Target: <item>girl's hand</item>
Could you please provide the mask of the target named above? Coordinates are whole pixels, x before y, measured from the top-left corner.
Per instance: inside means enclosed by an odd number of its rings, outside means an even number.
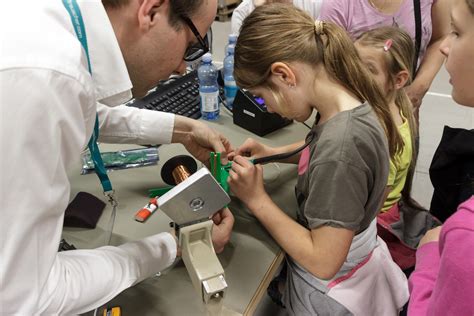
[[[252,205],[258,205],[258,200],[266,195],[263,182],[263,171],[261,165],[255,165],[245,158],[241,156],[235,156],[233,161],[232,168],[229,172],[228,182],[231,190],[248,208],[252,210]]]
[[[273,148],[270,147],[258,142],[252,138],[248,138],[246,141],[233,152],[228,155],[229,159],[231,160],[238,155],[246,157],[258,158],[271,155],[273,154]]]
[[[430,242],[439,241],[439,237],[442,227],[443,226],[439,226],[437,227],[432,229],[426,232],[426,233],[422,239],[420,241],[418,247],[419,248],[423,245]]]

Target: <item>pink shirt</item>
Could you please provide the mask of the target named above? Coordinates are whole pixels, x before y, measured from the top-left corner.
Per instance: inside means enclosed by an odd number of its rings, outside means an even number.
[[[329,0],[323,2],[319,19],[325,21],[331,21],[343,27],[349,34],[354,41],[364,32],[382,26],[397,26],[407,31],[415,43],[415,22],[413,4],[413,0],[404,0],[399,9],[396,13],[389,15],[380,12],[369,4],[368,0]],[[420,7],[422,22],[422,40],[420,50],[420,57],[418,62],[420,63],[432,36],[432,28],[431,9],[436,0],[420,0]]]
[[[473,302],[474,296],[474,195],[472,197],[460,205],[456,213],[451,216],[444,224],[440,235],[439,242],[429,242],[418,249],[416,267],[409,280],[410,293],[411,295],[408,310],[408,315],[474,315],[474,306]]]

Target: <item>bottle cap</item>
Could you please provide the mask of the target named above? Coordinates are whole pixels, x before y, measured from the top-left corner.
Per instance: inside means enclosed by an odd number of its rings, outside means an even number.
[[[227,49],[227,54],[234,54],[235,52],[235,45],[231,44],[233,45],[229,45]]]
[[[238,35],[233,33],[231,34],[230,34],[228,38],[230,44],[231,43],[235,43],[237,40]]]
[[[202,60],[203,62],[208,63],[212,62],[212,55],[211,53],[207,53],[203,55]]]

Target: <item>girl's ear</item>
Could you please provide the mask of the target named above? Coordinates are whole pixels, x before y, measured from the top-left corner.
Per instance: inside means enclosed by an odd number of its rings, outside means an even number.
[[[410,75],[408,71],[406,70],[401,70],[395,77],[395,89],[398,90],[404,87],[407,83],[410,77]]]
[[[296,84],[296,77],[289,65],[282,62],[276,62],[271,65],[271,75],[274,83],[280,86],[285,87],[294,87]]]

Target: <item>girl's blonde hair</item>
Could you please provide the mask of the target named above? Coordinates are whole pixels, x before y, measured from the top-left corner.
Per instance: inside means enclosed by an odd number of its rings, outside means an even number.
[[[249,88],[262,87],[270,89],[274,94],[276,89],[268,79],[271,72],[271,65],[276,62],[301,62],[315,67],[319,65],[323,66],[331,79],[338,82],[362,101],[366,101],[371,105],[379,120],[387,136],[390,154],[392,158],[403,146],[403,142],[391,117],[385,97],[359,57],[352,42],[344,30],[332,23],[315,21],[306,13],[292,5],[278,4],[257,7],[243,22],[235,50],[235,63],[234,74],[237,84],[242,88]]]
[[[364,33],[357,39],[357,43],[362,46],[378,49],[383,53],[383,58],[391,86],[394,86],[396,77],[401,71],[406,71],[410,74],[406,85],[410,85],[412,81],[412,67],[415,56],[415,49],[413,41],[408,33],[399,28],[386,26],[371,30]],[[410,195],[417,157],[417,151],[414,147],[418,134],[418,125],[414,117],[412,104],[404,89],[392,89],[391,94],[387,96],[388,100],[394,98],[396,104],[407,120],[410,128],[412,148],[412,158],[407,176],[406,182],[402,193],[403,199],[409,203],[413,202]]]

